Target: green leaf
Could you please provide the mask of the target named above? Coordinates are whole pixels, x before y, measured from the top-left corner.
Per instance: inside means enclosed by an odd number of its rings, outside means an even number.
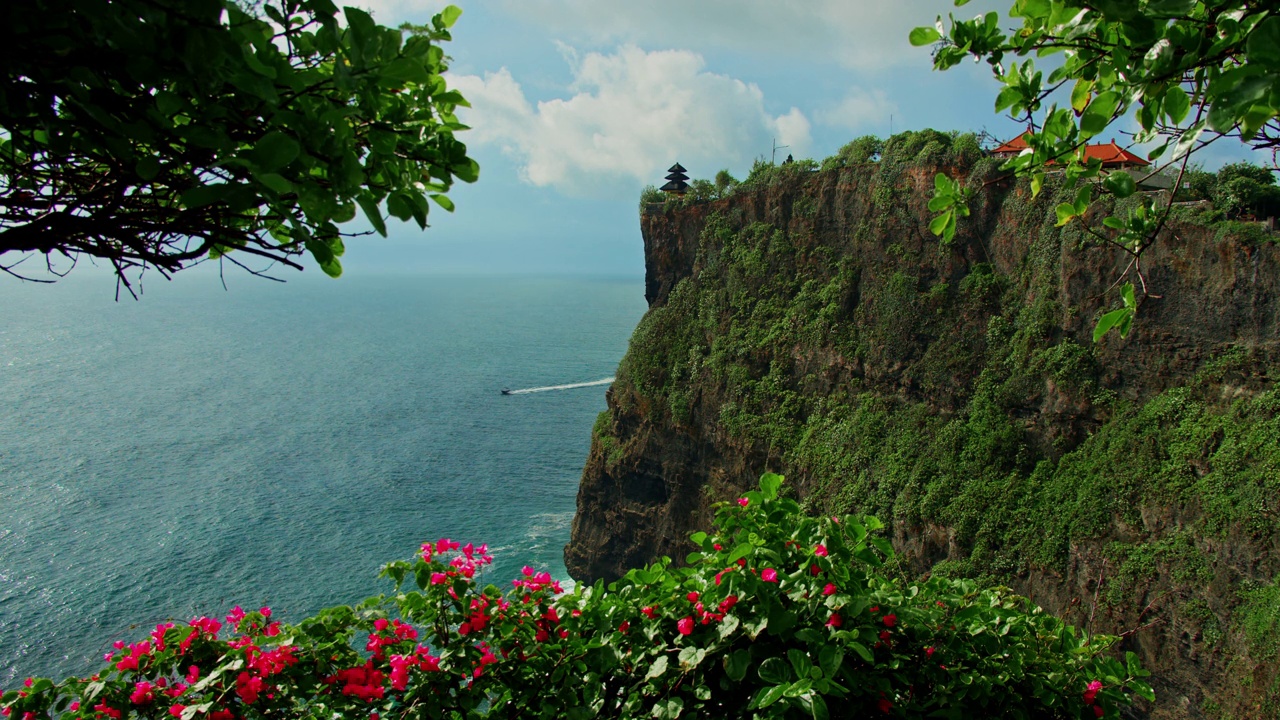
[[[864,661],[869,663],[873,662],[873,655],[867,647],[857,642],[850,642],[849,647]]]
[[[362,194],[356,198],[357,202],[364,211],[367,218],[373,226],[376,231],[383,237],[387,236],[386,226],[377,204],[378,203],[366,194]]]
[[[1118,198],[1126,198],[1132,195],[1137,189],[1136,182],[1132,176],[1126,171],[1121,168],[1110,173],[1104,178],[1103,183],[1104,188]]]
[[[651,679],[659,677],[666,672],[668,665],[668,661],[667,656],[662,655],[654,660],[646,674],[646,679]]]
[[[1126,307],[1135,310],[1137,306],[1135,298],[1134,288],[1132,283],[1126,283],[1121,286],[1121,293],[1122,299]]]
[[[250,158],[258,168],[266,172],[273,172],[283,167],[296,159],[300,151],[300,147],[296,140],[281,131],[273,131],[261,138],[256,144],[250,154]]]
[[[738,618],[734,615],[727,615],[717,626],[718,637],[723,640],[729,637],[732,633],[738,629],[740,622]]]
[[[936,236],[943,236],[949,228],[950,225],[954,223],[954,212],[947,211],[938,215],[932,219],[929,226],[930,232]]]
[[[441,26],[446,29],[452,27],[457,20],[462,15],[463,11],[455,5],[448,5],[439,14]]]
[[[454,175],[461,180],[469,183],[478,180],[480,169],[478,163],[473,160],[468,160],[468,162],[455,165],[450,168]]]
[[[140,178],[146,181],[150,181],[157,177],[162,168],[158,159],[153,156],[145,156],[138,161],[135,168]]]
[[[396,191],[387,197],[386,204],[389,214],[403,221],[407,221],[413,218],[415,206],[405,193]]]
[[[1273,15],[1263,21],[1250,32],[1246,46],[1247,59],[1250,64],[1256,63],[1264,65],[1270,65],[1273,69],[1280,64],[1280,17]]]
[[[1132,315],[1133,311],[1128,308],[1121,308],[1109,312],[1103,315],[1099,320],[1095,327],[1093,335],[1093,339],[1095,343],[1100,341],[1103,336],[1111,329],[1124,321],[1128,320]],[[1122,331],[1122,338],[1126,334]]]
[[[1100,133],[1109,125],[1121,99],[1119,93],[1112,91],[1106,91],[1095,96],[1080,118],[1079,127],[1082,136],[1091,137]]]
[[[925,26],[917,27],[910,31],[909,37],[909,41],[912,46],[918,47],[932,44],[941,40],[941,34],[933,27]]]
[[[759,697],[757,707],[762,708],[770,706],[782,698],[788,687],[787,685],[776,685],[764,691],[763,695]]]
[[[1075,205],[1070,203],[1061,203],[1055,209],[1057,220],[1056,226],[1061,227],[1065,225],[1073,219],[1077,214]]]
[[[188,189],[180,197],[180,201],[183,206],[189,209],[194,209],[212,204],[222,200],[229,194],[230,186],[224,183],[201,185]]]
[[[732,680],[736,682],[740,681],[745,678],[746,674],[751,662],[751,656],[749,651],[745,650],[738,650],[728,655],[723,659],[726,675]]]
[[[823,646],[819,655],[819,664],[825,676],[829,678],[834,678],[843,662],[844,654],[837,646],[829,644]]]
[[[759,667],[757,673],[762,681],[769,684],[776,685],[790,682],[789,670],[786,662],[779,657],[770,657],[763,662]]]
[[[1163,105],[1164,111],[1172,124],[1179,125],[1187,116],[1190,109],[1190,99],[1186,92],[1178,85],[1172,85],[1166,92]]]
[[[382,67],[382,77],[395,82],[411,82],[421,84],[428,83],[431,77],[430,73],[422,62],[409,58],[400,58]]]
[[[1071,107],[1078,113],[1083,112],[1089,101],[1094,85],[1094,81],[1081,78],[1079,78],[1073,88],[1071,96]]]
[[[455,206],[451,199],[442,194],[431,194],[430,198],[448,212],[454,212]]]
[[[1124,224],[1120,219],[1113,216],[1108,216],[1101,221],[1103,225],[1109,228],[1117,230],[1124,230]]]
[[[816,693],[810,696],[811,710],[811,715],[814,720],[829,720],[829,712],[823,696]]]
[[[808,676],[812,664],[804,652],[796,648],[792,648],[787,651],[787,657],[797,678],[804,678]]]
[[[783,482],[783,476],[773,473],[766,473],[761,476],[760,483],[761,489],[766,499],[771,500],[777,498],[779,490]]]
[[[256,179],[271,190],[281,195],[290,193],[294,191],[294,184],[279,174],[273,173],[265,173],[260,175],[255,175]]]

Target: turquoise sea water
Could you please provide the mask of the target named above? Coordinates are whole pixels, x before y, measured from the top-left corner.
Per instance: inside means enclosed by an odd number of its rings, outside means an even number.
[[[581,383],[610,378],[645,307],[641,280],[612,280],[366,276],[273,283],[236,276],[229,293],[208,275],[150,284],[143,300],[114,302],[109,284],[72,279],[56,287],[40,287],[0,281],[0,621],[0,689],[30,675],[86,674],[115,639],[139,639],[156,621],[270,605],[287,620],[389,589],[375,574],[383,561],[410,556],[423,540],[445,536],[490,544],[497,561],[488,578],[502,584],[530,563],[565,579],[562,558],[593,420],[604,407],[604,385],[503,396],[498,391]]]

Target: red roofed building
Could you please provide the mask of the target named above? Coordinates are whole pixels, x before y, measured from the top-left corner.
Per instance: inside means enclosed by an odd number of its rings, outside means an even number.
[[[1086,160],[1095,158],[1101,161],[1103,168],[1140,168],[1150,165],[1147,161],[1119,147],[1113,139],[1110,143],[1104,144],[1086,145],[1085,150]]]
[[[1086,145],[1084,149],[1086,161],[1095,158],[1100,160],[1104,169],[1129,168],[1140,168],[1150,165],[1146,160],[1120,147],[1113,140],[1105,144],[1094,144]],[[1030,131],[1003,144],[991,151],[993,156],[1006,159],[1017,155],[1028,148],[1026,138]]]
[[[1027,148],[1026,136],[1031,133],[1029,131],[1003,144],[991,151],[993,156],[1006,159],[1017,155]]]

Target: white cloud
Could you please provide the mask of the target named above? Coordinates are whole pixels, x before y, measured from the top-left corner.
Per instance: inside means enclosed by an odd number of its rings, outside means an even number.
[[[370,13],[379,24],[395,28],[404,22],[424,23],[450,3],[445,0],[345,0],[336,4],[340,6],[349,5],[363,9]]]
[[[765,110],[763,93],[756,85],[705,71],[702,56],[688,51],[647,51],[625,45],[612,54],[579,53],[564,47],[561,52],[574,65],[570,96],[530,103],[519,83],[506,68],[480,76],[452,76],[449,83],[461,91],[474,107],[461,118],[474,128],[466,137],[468,143],[495,145],[517,160],[524,180],[575,195],[632,192],[639,184],[660,183],[666,167],[678,159],[694,177],[711,177],[720,167],[745,167],[755,157],[768,153],[774,138],[799,156],[810,146],[809,121],[796,107],[776,118]]]
[[[758,55],[784,55],[816,62],[831,62],[847,68],[874,70],[904,63],[929,65],[928,50],[909,46],[906,38],[913,27],[932,24],[937,15],[954,11],[964,19],[1001,6],[996,0],[978,0],[957,11],[950,2],[933,0],[741,0],[558,0],[501,0],[506,11],[547,28],[552,33],[574,41],[598,46],[624,42],[645,46],[681,47],[704,51],[719,49]]]
[[[888,121],[891,115],[898,111],[897,105],[882,91],[877,89],[867,90],[855,87],[851,89],[841,102],[833,107],[822,109],[816,113],[815,118],[821,123],[828,126],[858,131],[880,130]]]

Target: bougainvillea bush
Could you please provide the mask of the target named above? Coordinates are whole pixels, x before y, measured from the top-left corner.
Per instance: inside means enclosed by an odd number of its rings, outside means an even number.
[[[655,717],[768,717],[1115,718],[1134,696],[1153,697],[1132,654],[1122,664],[1111,651],[1114,638],[1085,635],[1003,589],[983,589],[968,581],[936,578],[917,583],[892,578],[881,569],[892,552],[873,517],[806,518],[795,501],[779,496],[781,476],[765,475],[758,490],[718,509],[714,534],[695,533],[687,567],[673,567],[669,560],[632,572],[617,582],[563,592],[547,573],[526,568],[505,592],[484,582],[488,548],[443,539],[424,544],[417,558],[383,567],[396,592],[352,606],[331,607],[292,626],[273,621],[269,610],[159,624],[149,636],[132,643],[118,642],[97,675],[64,680],[34,679],[3,694],[0,704],[9,720],[48,718],[227,720],[270,718]]]

